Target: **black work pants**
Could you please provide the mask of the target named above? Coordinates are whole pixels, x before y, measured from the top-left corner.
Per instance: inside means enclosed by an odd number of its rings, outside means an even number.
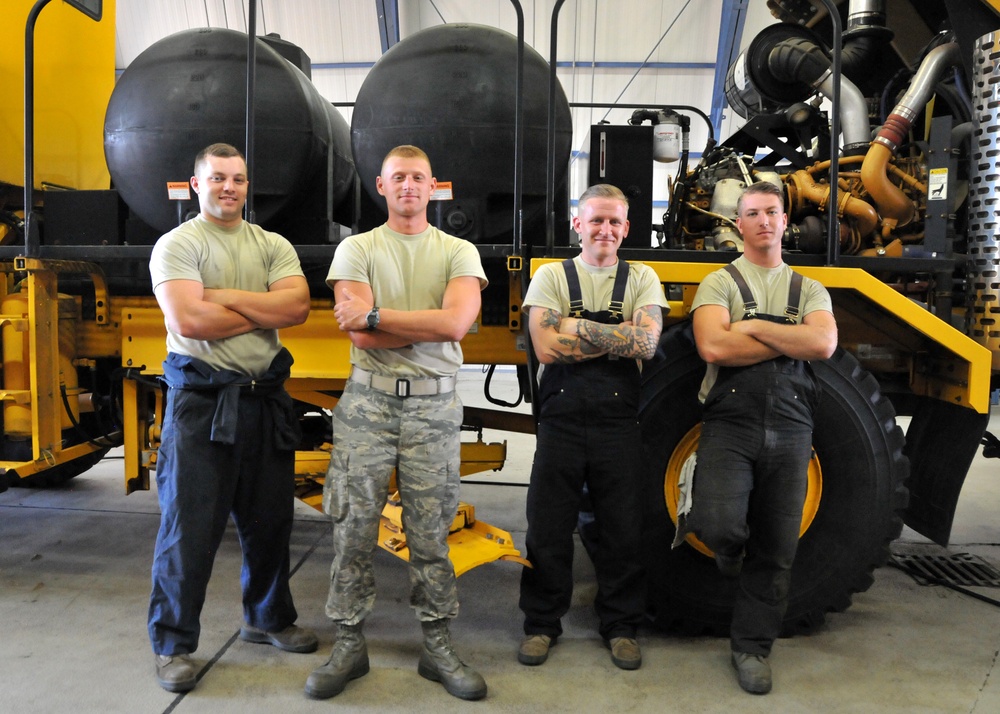
[[[692,508],[687,518],[687,528],[718,555],[733,560],[745,554],[731,626],[732,651],[768,656],[774,640],[778,637],[787,606],[793,564],[798,543],[812,447],[812,413],[816,388],[793,366],[764,364],[743,372],[711,392],[706,402],[693,488]]]
[[[524,633],[557,636],[562,632],[560,620],[570,607],[573,585],[572,568],[574,548],[573,536],[585,482],[588,487],[596,518],[598,547],[595,568],[599,587],[595,603],[602,638],[634,637],[644,609],[643,573],[640,558],[641,520],[641,465],[640,434],[634,397],[625,390],[598,388],[592,383],[589,388],[559,389],[542,403],[535,454],[527,498],[528,529],[526,539],[527,557],[534,567],[522,570],[520,606],[525,615]]]

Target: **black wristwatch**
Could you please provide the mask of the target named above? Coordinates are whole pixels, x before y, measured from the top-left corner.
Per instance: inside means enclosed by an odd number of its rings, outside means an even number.
[[[366,320],[367,330],[374,331],[377,327],[380,321],[380,315],[378,306],[373,306],[371,310],[367,313]]]

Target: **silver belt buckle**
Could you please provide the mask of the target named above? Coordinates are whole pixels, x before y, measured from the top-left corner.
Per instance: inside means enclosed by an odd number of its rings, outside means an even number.
[[[395,394],[397,397],[404,398],[410,396],[410,383],[408,379],[402,378],[397,378],[395,386]]]

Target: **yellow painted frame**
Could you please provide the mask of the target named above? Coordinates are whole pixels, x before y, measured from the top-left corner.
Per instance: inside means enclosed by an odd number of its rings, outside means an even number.
[[[939,374],[922,374],[911,369],[910,384],[915,393],[939,399],[972,409],[981,414],[989,413],[989,400],[992,352],[863,270],[855,268],[823,267],[796,267],[796,271],[818,281],[830,290],[836,304],[837,291],[844,291],[859,297],[899,324],[938,345],[952,356],[951,364]],[[710,273],[725,266],[717,263],[686,263],[649,261],[645,263],[655,271],[663,284],[697,285]],[[671,319],[681,319],[689,314],[693,291],[686,291],[685,300],[671,302]],[[532,259],[531,268],[532,276],[543,263],[560,262],[556,259]]]

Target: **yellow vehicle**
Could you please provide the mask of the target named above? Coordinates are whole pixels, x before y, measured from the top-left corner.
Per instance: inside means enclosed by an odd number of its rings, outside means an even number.
[[[308,322],[281,335],[296,359],[288,389],[299,403],[306,435],[297,458],[300,497],[315,505],[328,460],[328,417],[348,374],[348,341],[339,335],[323,278],[341,236],[382,222],[378,200],[357,177],[377,175],[377,161],[398,141],[400,126],[435,159],[435,173],[451,186],[430,211],[435,224],[478,245],[490,282],[478,324],[462,343],[467,363],[517,366],[525,399],[534,395],[534,368],[520,312],[522,291],[540,262],[568,257],[570,113],[552,66],[527,47],[513,87],[518,39],[490,27],[449,25],[417,32],[386,52],[359,90],[351,128],[311,87],[307,58],[292,45],[224,30],[192,30],[161,40],[138,57],[113,86],[113,2],[105,0],[100,21],[55,4],[36,49],[35,126],[26,147],[2,145],[2,261],[3,430],[0,487],[57,485],[85,471],[114,446],[124,445],[126,491],[149,488],[164,404],[157,378],[164,355],[163,319],[151,294],[147,266],[151,244],[196,205],[183,191],[195,152],[214,140],[246,146],[246,57],[254,50],[258,87],[249,136],[255,220],[293,239],[314,292]],[[751,180],[771,180],[785,187],[788,209],[787,262],[830,289],[841,343],[833,358],[815,366],[824,391],[816,422],[810,485],[786,623],[788,631],[814,626],[869,586],[903,524],[946,544],[962,482],[985,431],[998,366],[996,207],[1000,116],[990,97],[1000,16],[993,1],[956,0],[899,14],[890,25],[880,0],[840,2],[836,22],[808,2],[771,2],[780,21],[759,34],[728,71],[726,99],[748,121],[736,135],[707,148],[690,170],[687,142],[654,248],[626,248],[623,257],[648,263],[658,273],[672,307],[658,355],[643,370],[641,417],[648,465],[644,521],[650,616],[657,625],[687,632],[724,631],[734,593],[715,570],[706,547],[692,538],[672,551],[679,473],[697,448],[701,410],[695,397],[704,367],[693,348],[687,317],[699,281],[740,253],[740,237],[732,223],[738,191]],[[521,560],[508,532],[476,521],[473,507],[462,505],[451,539],[457,572],[499,559]],[[501,468],[505,447],[476,439],[463,445],[463,473]],[[531,432],[534,420],[499,409],[466,411],[467,426]],[[644,122],[676,121],[672,108],[648,107],[617,135],[653,136]],[[379,545],[406,558],[405,535],[390,504]],[[0,51],[4,75],[22,76],[16,32]],[[86,44],[94,65],[74,61],[67,48]],[[37,174],[24,179],[21,157],[37,157]],[[15,0],[26,19],[34,2]],[[905,436],[895,417],[910,418]]]

